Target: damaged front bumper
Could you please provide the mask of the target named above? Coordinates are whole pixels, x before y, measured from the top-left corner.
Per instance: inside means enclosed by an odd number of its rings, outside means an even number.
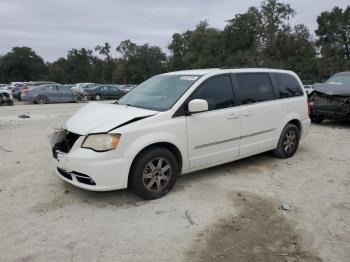
[[[81,148],[81,145],[85,137],[69,132],[66,130],[57,130],[50,138],[55,167],[55,174],[65,181],[78,187],[89,190],[96,191],[106,191],[126,188],[128,183],[128,176],[130,163],[130,159],[117,157],[115,151],[101,152],[96,152],[89,149]]]
[[[311,118],[327,119],[342,120],[350,120],[350,96],[329,95],[317,92],[314,92],[310,99],[310,108]]]

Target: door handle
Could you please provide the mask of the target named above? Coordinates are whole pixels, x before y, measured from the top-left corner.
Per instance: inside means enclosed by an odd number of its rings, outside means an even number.
[[[227,119],[235,119],[239,118],[239,114],[232,114],[228,116]]]
[[[250,116],[254,114],[255,113],[251,111],[247,111],[242,114],[245,116]]]

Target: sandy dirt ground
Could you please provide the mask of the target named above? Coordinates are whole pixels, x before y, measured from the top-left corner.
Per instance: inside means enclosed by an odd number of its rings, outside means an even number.
[[[309,136],[302,141],[298,152],[293,158],[286,160],[278,159],[268,153],[180,177],[173,191],[164,198],[153,201],[144,201],[127,190],[101,193],[84,191],[67,184],[53,174],[54,170],[48,138],[54,127],[60,127],[69,116],[82,105],[73,104],[34,105],[21,103],[11,107],[7,106],[0,107],[0,261],[217,261],[334,261],[343,262],[350,261],[350,123],[325,122],[321,125],[313,125]],[[288,210],[279,210],[280,203],[288,203],[292,208]],[[30,115],[26,120],[17,117],[23,114]]]

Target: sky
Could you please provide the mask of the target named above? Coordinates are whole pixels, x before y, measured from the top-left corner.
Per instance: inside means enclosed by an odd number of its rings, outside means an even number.
[[[112,45],[113,49],[122,41],[128,39],[138,44],[148,43],[160,46],[165,51],[171,40],[172,34],[176,32],[180,33],[193,28],[199,21],[207,19],[210,25],[223,30],[227,20],[231,19],[236,14],[245,12],[251,6],[259,6],[261,0],[222,0],[218,1],[200,0],[178,0],[174,1],[164,0],[35,0],[0,0],[0,55],[7,53],[15,46],[28,46],[32,48],[46,61],[53,61],[60,57],[65,57],[69,49],[86,47],[93,50],[95,46],[108,42]],[[313,32],[317,27],[316,17],[323,11],[330,10],[335,6],[344,8],[350,4],[349,0],[291,0],[283,2],[290,3],[297,13],[295,17],[290,20],[291,25],[303,23]]]

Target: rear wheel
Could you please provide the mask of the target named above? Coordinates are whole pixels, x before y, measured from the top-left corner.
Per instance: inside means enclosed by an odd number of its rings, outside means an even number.
[[[35,103],[38,104],[44,104],[48,101],[47,100],[46,96],[42,95],[40,95],[35,98]]]
[[[292,157],[295,153],[297,151],[300,139],[300,132],[298,128],[298,127],[293,124],[287,124],[283,130],[281,135],[279,141],[277,148],[273,151],[274,155],[280,158],[287,158]]]
[[[179,166],[176,157],[167,149],[158,147],[154,147],[146,150],[139,155],[135,160],[130,176],[130,186],[138,195],[145,199],[157,199],[167,194],[173,187],[176,181],[179,170]]]

